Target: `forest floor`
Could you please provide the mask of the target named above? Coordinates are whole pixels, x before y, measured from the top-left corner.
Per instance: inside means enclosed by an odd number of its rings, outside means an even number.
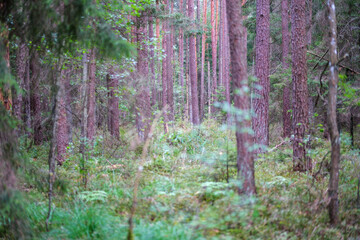
[[[312,173],[300,173],[292,171],[292,150],[289,143],[273,148],[282,141],[278,136],[271,136],[274,140],[270,151],[257,159],[255,165],[257,196],[251,198],[237,194],[236,189],[241,182],[236,181],[236,152],[234,140],[226,129],[212,121],[207,121],[198,128],[194,129],[183,123],[177,124],[165,135],[159,125],[155,133],[144,164],[138,191],[138,203],[135,216],[135,239],[345,239],[360,239],[360,208],[357,196],[360,167],[358,150],[352,150],[346,134],[342,136],[342,155],[339,193],[340,203],[340,225],[334,229],[328,224],[327,203],[328,170],[330,155],[328,142],[321,138],[313,138],[311,156],[313,160],[314,169]],[[50,228],[47,233],[45,226],[48,208],[47,195],[47,157],[48,145],[32,147],[28,152],[29,161],[20,183],[26,198],[26,212],[34,239],[126,239],[128,228],[128,219],[132,203],[133,189],[136,171],[141,163],[142,145],[136,145],[132,139],[135,134],[124,127],[121,131],[121,141],[116,141],[105,135],[97,138],[94,149],[90,151],[85,162],[80,158],[78,140],[69,146],[67,160],[62,167],[57,167],[57,177]]]

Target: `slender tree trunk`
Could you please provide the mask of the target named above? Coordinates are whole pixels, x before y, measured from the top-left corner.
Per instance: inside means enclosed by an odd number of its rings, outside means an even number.
[[[281,4],[282,8],[281,7],[282,21],[282,65],[284,70],[288,69],[289,67],[288,59],[289,53],[290,34],[289,33],[289,17],[288,0],[282,0]],[[285,85],[283,91],[283,114],[282,112],[283,118],[283,136],[286,137],[290,137],[291,135],[291,103],[290,98],[291,98],[290,94],[291,94],[290,84],[288,80],[286,79]]]
[[[268,115],[270,83],[269,77],[270,59],[270,0],[256,0],[256,34],[255,43],[256,47],[255,66],[255,74],[258,80],[257,84],[261,87],[259,88],[255,87],[254,90],[253,109],[255,116],[252,120],[253,127],[255,134],[255,139],[256,143],[267,146],[269,145],[269,119]]]
[[[189,38],[189,70],[191,89],[191,96],[192,118],[192,122],[194,125],[198,125],[200,123],[199,116],[198,92],[197,84],[196,57],[196,49],[195,51],[196,38],[194,34],[191,34]],[[190,20],[194,20],[194,0],[188,0],[188,13]]]
[[[18,49],[16,59],[16,72],[19,86],[21,90],[25,90],[26,88],[25,84],[26,80],[28,51],[28,49],[25,43],[20,43]],[[14,116],[21,122],[23,118],[23,112],[26,95],[24,93],[18,92],[15,95],[14,93],[13,110]],[[17,133],[20,134],[20,131]],[[20,127],[19,130],[21,129]]]
[[[330,219],[330,223],[334,225],[338,224],[338,214],[339,206],[338,195],[339,173],[340,151],[340,145],[339,132],[337,127],[336,110],[337,95],[338,75],[338,69],[337,65],[338,61],[337,54],[338,56],[337,45],[337,25],[336,18],[335,5],[334,0],[328,0],[327,3],[329,11],[330,39],[330,76],[329,83],[328,106],[328,117],[329,129],[331,141],[331,168],[330,173],[329,188],[328,192],[330,200],[330,202],[328,206]]]
[[[183,29],[184,28],[180,27],[179,32],[179,71],[180,85],[182,90],[181,93],[181,103],[183,107],[185,103],[185,97],[186,93],[184,94],[184,53],[184,36]],[[180,0],[180,13],[184,14],[183,7],[183,0]],[[180,109],[182,109],[181,107]]]
[[[156,91],[156,87],[155,68],[155,61],[154,56],[155,58],[154,49],[154,45],[152,44],[154,36],[153,25],[153,17],[151,16],[149,16],[148,21],[148,39],[151,43],[149,47],[149,62],[151,86],[152,87],[151,92],[151,106],[154,106],[156,103],[156,95],[157,95]]]
[[[40,93],[39,81],[40,75],[40,65],[38,53],[34,50],[32,54],[30,65],[31,74],[30,95],[30,100],[32,120],[33,133],[34,139],[34,143],[35,145],[39,145],[42,143],[43,139],[42,129],[41,122],[41,116]]]
[[[206,27],[205,27],[207,23],[207,0],[203,0],[203,22],[204,26],[203,31],[204,31],[202,35],[202,46],[201,65],[201,72],[200,91],[200,117],[202,120],[204,112],[205,92],[204,94],[205,88],[204,89],[205,70],[205,56],[206,36]]]
[[[120,116],[119,105],[119,99],[116,94],[117,93],[118,85],[119,85],[118,78],[116,77],[112,66],[110,66],[108,71],[107,78],[108,100],[108,129],[111,135],[118,139],[119,137],[119,120]]]
[[[73,72],[73,68],[66,71],[66,75],[65,77],[66,81],[65,84],[66,106],[66,111],[68,130],[68,134],[67,132],[68,138],[68,142],[72,142],[72,138],[73,120],[73,104],[74,100],[73,96],[72,87],[70,82],[71,75],[69,75]]]
[[[65,69],[65,65],[62,68],[61,66],[60,74],[58,82],[58,87],[59,87],[58,91],[57,104],[58,114],[57,121],[54,123],[58,126],[56,126],[56,140],[57,149],[56,154],[56,158],[57,164],[61,166],[65,160],[65,156],[69,138],[68,133],[68,126],[66,112],[66,99],[65,86],[67,79],[66,80],[67,75],[66,71],[69,69]]]
[[[80,143],[79,152],[81,156],[80,164],[80,168],[82,172],[82,181],[85,188],[86,188],[87,184],[87,170],[86,166],[87,156],[85,153],[86,141],[87,137],[88,117],[88,83],[89,79],[88,78],[89,71],[88,70],[89,68],[88,57],[86,53],[83,53],[82,62],[83,67],[82,80],[81,96],[82,110],[81,127],[80,131],[81,136]]]
[[[150,127],[151,115],[150,97],[150,93],[148,85],[146,82],[148,78],[148,65],[147,61],[148,57],[148,51],[146,43],[146,25],[145,16],[140,16],[137,20],[137,29],[136,31],[138,48],[137,50],[138,54],[137,61],[137,71],[139,78],[142,82],[141,83],[140,89],[136,97],[136,125],[139,137],[143,142],[147,139]]]
[[[246,29],[242,26],[241,7],[241,2],[236,0],[227,0],[227,15],[229,27],[230,52],[231,54],[231,67],[232,77],[235,89],[240,89],[240,94],[235,95],[234,102],[237,108],[243,111],[244,115],[240,116],[237,116],[237,129],[236,133],[237,149],[237,161],[238,177],[242,182],[242,188],[238,191],[250,195],[256,194],[254,174],[254,164],[253,155],[249,150],[249,148],[252,144],[252,136],[244,129],[251,129],[250,104],[248,93],[243,89],[248,88],[247,69],[247,64],[246,57],[247,53],[246,42]]]
[[[173,86],[173,66],[172,62],[173,56],[174,33],[174,27],[172,23],[171,27],[169,26],[170,33],[166,35],[168,37],[166,51],[167,58],[166,56],[167,61],[168,81],[168,86],[167,90],[168,96],[169,112],[168,110],[169,116],[169,121],[174,121],[174,107]],[[171,13],[173,13],[173,2],[171,2]],[[170,8],[170,1],[168,4],[168,8]]]
[[[167,33],[167,23],[165,19],[162,24],[163,38],[162,42],[162,46],[165,51],[165,55],[166,55],[162,60],[162,106],[164,110],[167,105],[168,105],[168,75],[167,66],[168,62],[167,58],[169,57],[168,54],[167,49],[168,43],[167,45],[168,40]],[[168,113],[166,109],[163,113],[164,115],[164,130],[166,134],[168,130],[167,124],[168,122]],[[167,0],[165,0],[164,5],[167,6]]]
[[[207,79],[208,83],[208,116],[210,119],[211,113],[211,88],[212,90],[211,85],[211,78],[212,80],[211,76],[210,65],[210,61],[208,61],[208,81]]]
[[[227,8],[226,4],[226,0],[224,1],[224,5],[225,9],[224,8],[225,15],[224,19],[225,25],[225,34],[224,32],[225,37],[225,41],[224,45],[225,51],[225,57],[224,61],[225,69],[224,67],[225,75],[225,80],[224,78],[225,84],[225,95],[226,101],[229,105],[231,104],[230,95],[230,55],[229,40],[229,36],[228,21],[226,15]],[[230,124],[231,114],[229,113],[227,113],[227,120],[228,124]]]
[[[26,62],[26,70],[25,85],[25,89],[26,93],[24,96],[23,101],[25,106],[24,107],[25,115],[24,120],[26,128],[26,132],[28,135],[28,132],[31,128],[31,107],[30,105],[31,101],[30,96],[31,98],[31,93],[30,88],[31,90],[30,83],[31,85],[30,78],[30,56],[28,53],[28,58]]]
[[[95,48],[93,48],[90,53],[89,64],[89,74],[88,101],[88,108],[87,133],[87,137],[90,143],[91,145],[96,131],[95,114],[95,107],[96,102],[95,93],[95,77],[96,69]]]
[[[306,26],[305,9],[306,5],[304,0],[291,0],[291,27],[292,65],[293,98],[292,104],[293,106],[293,133],[294,137],[293,142],[293,167],[294,171],[308,171],[312,168],[310,159],[307,158],[306,153],[306,149],[304,141],[305,135],[308,129],[308,98],[307,77],[306,54]]]
[[[211,24],[212,28],[211,32],[212,52],[212,71],[213,75],[212,82],[212,95],[210,104],[211,104],[211,109],[212,113],[214,111],[214,107],[212,105],[216,100],[215,98],[217,89],[217,53],[216,36],[216,32],[215,5],[215,1],[217,0],[211,0]]]

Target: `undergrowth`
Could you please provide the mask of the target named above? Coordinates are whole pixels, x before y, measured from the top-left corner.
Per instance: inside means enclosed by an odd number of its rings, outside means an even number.
[[[139,199],[136,213],[134,234],[136,239],[328,239],[357,238],[360,234],[360,211],[356,196],[360,167],[358,151],[351,149],[347,135],[342,135],[342,157],[339,189],[340,199],[340,225],[333,229],[328,223],[327,207],[328,202],[327,191],[329,176],[329,143],[322,138],[315,138],[312,143],[314,147],[310,153],[315,167],[312,173],[300,173],[292,171],[292,150],[290,144],[285,144],[272,151],[258,157],[255,163],[257,196],[252,198],[238,195],[236,190],[239,183],[236,179],[236,150],[234,136],[213,121],[207,121],[196,129],[183,123],[175,123],[168,133],[164,134],[159,126],[155,133],[140,182]],[[89,151],[86,172],[81,171],[78,151],[79,143],[75,138],[69,149],[67,160],[62,167],[57,167],[57,178],[49,233],[45,228],[45,221],[47,213],[47,145],[33,147],[28,153],[29,160],[20,183],[23,196],[22,204],[32,232],[28,239],[127,239],[127,219],[130,211],[136,165],[139,155],[138,148],[131,149],[131,131],[123,129],[122,138],[116,142],[108,136],[98,137],[94,149]],[[84,173],[87,179],[86,189],[83,183]],[[5,219],[1,219],[0,230],[4,225]]]

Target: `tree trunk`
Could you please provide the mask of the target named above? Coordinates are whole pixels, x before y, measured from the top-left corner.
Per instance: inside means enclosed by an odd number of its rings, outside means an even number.
[[[180,27],[179,32],[179,71],[180,85],[182,90],[181,93],[181,103],[183,107],[185,103],[185,97],[186,93],[184,94],[184,53],[184,36],[183,29],[184,28]],[[183,0],[180,0],[180,13],[184,14],[183,7]],[[185,114],[185,109],[184,112]],[[181,111],[180,112],[181,114]]]
[[[292,0],[291,5],[291,27],[292,61],[292,71],[293,93],[293,99],[292,103],[293,107],[293,133],[294,137],[293,142],[293,167],[294,171],[308,171],[312,168],[310,159],[307,158],[306,153],[306,149],[304,140],[308,127],[308,99],[307,76],[306,53],[306,26],[305,9],[306,5],[304,0]]]
[[[252,137],[247,130],[251,129],[250,104],[250,100],[248,94],[244,89],[248,88],[247,69],[247,62],[246,57],[247,53],[246,42],[246,29],[242,26],[241,7],[241,2],[236,0],[227,0],[227,15],[229,27],[230,52],[231,54],[231,71],[235,89],[239,89],[241,94],[236,94],[234,99],[235,107],[244,112],[243,116],[237,116],[237,129],[236,133],[237,149],[237,160],[238,178],[242,181],[242,188],[238,191],[250,195],[256,194],[256,191],[254,175],[254,164],[253,155],[249,150],[249,148],[252,144]]]
[[[25,43],[20,43],[18,49],[16,59],[16,72],[19,86],[21,90],[25,90],[26,88],[25,84],[26,80],[27,67],[28,49]],[[14,116],[19,120],[17,121],[22,122],[23,118],[23,112],[24,106],[26,99],[26,94],[19,92],[18,92],[14,95],[13,106],[13,110]],[[20,134],[20,131],[17,133]],[[19,130],[21,129],[20,127]]]
[[[41,122],[41,115],[40,92],[39,82],[40,74],[40,65],[38,53],[34,50],[32,54],[30,65],[31,74],[30,95],[30,101],[32,120],[32,125],[34,133],[34,143],[35,145],[39,145],[42,143],[43,139],[42,129]]]
[[[312,0],[307,0],[307,9],[308,9],[306,18],[307,34],[307,45],[309,45],[310,46],[312,42],[312,4],[313,6]]]
[[[69,138],[68,133],[68,128],[66,112],[66,102],[65,85],[67,80],[68,82],[66,70],[67,72],[68,70],[65,66],[61,67],[60,74],[58,82],[59,91],[57,99],[57,108],[58,114],[57,121],[54,123],[57,125],[56,128],[56,142],[57,147],[56,158],[57,164],[61,166],[65,160],[65,156]]]
[[[211,88],[212,90],[211,85],[211,78],[212,80],[211,76],[210,65],[210,61],[208,61],[208,81],[207,79],[208,83],[208,116],[210,119],[211,113]]]
[[[200,123],[199,116],[198,92],[197,83],[196,56],[196,47],[195,49],[196,39],[195,34],[191,34],[189,38],[189,70],[191,89],[191,96],[192,118],[192,122],[194,125],[198,125]],[[188,0],[188,13],[190,20],[194,20],[194,0]]]
[[[90,53],[89,66],[89,74],[88,101],[88,110],[87,133],[87,137],[91,145],[92,145],[93,139],[96,131],[95,116],[95,107],[96,102],[95,93],[95,77],[96,69],[95,48],[93,48]]]
[[[108,73],[106,77],[107,78],[108,100],[108,129],[111,135],[118,139],[119,137],[119,120],[120,116],[119,105],[119,99],[116,95],[118,89],[119,81],[118,83],[118,78],[114,76],[114,71],[112,66],[108,69]]]
[[[212,70],[213,74],[212,81],[212,91],[211,104],[211,111],[213,112],[215,110],[212,104],[216,101],[217,83],[217,57],[216,32],[215,5],[215,1],[217,0],[211,0],[211,24],[212,28],[211,32],[212,52]]]
[[[270,56],[270,0],[256,0],[256,34],[255,43],[256,47],[255,66],[255,75],[259,81],[255,84],[258,84],[260,88],[255,87],[254,90],[253,109],[255,116],[252,120],[253,127],[255,134],[255,139],[256,143],[267,146],[269,145],[269,117],[268,113],[269,105],[269,98],[270,82],[269,78]]]
[[[174,27],[172,23],[171,28],[169,25],[170,34],[165,35],[168,37],[166,51],[167,58],[166,56],[167,61],[168,81],[167,80],[168,85],[167,92],[168,96],[169,112],[168,110],[169,116],[169,121],[174,121],[174,107],[173,86],[173,66],[172,62],[173,56],[174,34]],[[171,15],[173,12],[173,2],[171,2]],[[170,7],[170,3],[168,3],[168,7]]]
[[[26,62],[26,76],[24,80],[25,80],[25,89],[26,93],[23,99],[24,109],[25,113],[24,120],[26,128],[26,132],[28,135],[28,132],[31,128],[31,107],[30,105],[31,101],[30,97],[31,91],[30,92],[31,86],[30,88],[31,83],[30,76],[30,57],[28,52],[28,58]]]
[[[152,43],[150,44],[149,47],[149,58],[150,78],[151,82],[150,86],[152,87],[151,92],[151,106],[154,106],[156,103],[156,95],[157,95],[156,91],[156,87],[155,68],[155,61],[154,56],[155,58],[154,49],[154,45],[152,44],[153,40],[154,40],[153,21],[153,17],[151,15],[148,19],[148,41]]]
[[[165,56],[162,60],[162,106],[164,110],[167,105],[168,105],[168,78],[168,73],[167,69],[168,59],[167,61],[168,55],[167,49],[168,43],[167,45],[168,40],[167,33],[167,23],[165,19],[162,24],[162,28],[164,35],[162,41],[162,46],[165,52]],[[163,111],[164,117],[164,130],[166,134],[168,130],[167,124],[168,122],[168,110]],[[164,5],[167,6],[167,0],[165,0]]]
[[[73,72],[73,68],[66,71],[66,77],[65,75],[66,80],[65,84],[66,106],[66,111],[68,130],[68,134],[67,132],[68,138],[68,142],[72,142],[72,138],[73,120],[73,112],[74,114],[73,107],[72,108],[74,100],[72,89],[73,90],[70,82],[71,75],[69,75]]]
[[[337,65],[338,61],[337,54],[337,25],[336,18],[335,5],[334,0],[328,0],[327,3],[329,11],[330,40],[330,76],[329,83],[328,106],[328,117],[329,129],[331,141],[331,168],[330,173],[329,188],[328,193],[330,200],[328,207],[330,219],[330,223],[335,226],[338,222],[338,214],[339,206],[338,195],[339,173],[340,151],[340,145],[339,132],[337,127],[336,110],[337,95],[338,75],[338,70]]]
[[[289,67],[288,59],[289,51],[290,36],[289,33],[289,19],[288,4],[288,0],[282,0],[281,4],[282,24],[282,65],[284,70],[288,69]],[[283,114],[282,112],[283,118],[283,135],[285,138],[291,136],[291,104],[290,97],[291,99],[290,93],[291,95],[290,84],[287,78],[285,81],[285,85],[283,91]]]
[[[150,98],[150,93],[149,88],[147,83],[148,77],[148,65],[147,61],[148,57],[148,51],[146,43],[146,25],[145,16],[140,16],[137,20],[137,29],[136,31],[138,48],[137,50],[138,54],[137,59],[137,72],[138,76],[141,81],[138,93],[136,97],[136,125],[139,138],[143,141],[147,139],[150,128],[151,113]],[[168,73],[170,72],[166,70]]]
[[[226,8],[227,8],[226,4],[226,0],[224,1],[224,5],[225,9],[224,8],[225,16],[224,20],[225,24],[225,33],[224,31],[225,39],[224,45],[225,51],[225,56],[224,61],[225,69],[224,67],[225,74],[224,78],[225,84],[225,97],[226,101],[229,105],[231,104],[230,93],[230,55],[229,40],[229,36],[228,21],[226,15]],[[231,114],[229,113],[227,113],[227,123],[230,124]]]
[[[204,97],[205,97],[204,93],[205,89],[204,90],[205,68],[205,54],[206,34],[206,27],[205,27],[207,23],[207,0],[203,0],[203,22],[204,26],[203,31],[204,31],[202,35],[202,46],[201,65],[201,70],[200,97],[200,116],[201,120],[203,118],[204,110],[204,101],[205,103]]]

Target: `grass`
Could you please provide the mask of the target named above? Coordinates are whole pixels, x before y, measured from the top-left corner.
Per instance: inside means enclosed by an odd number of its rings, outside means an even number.
[[[327,212],[327,189],[329,174],[325,166],[314,179],[311,173],[302,173],[292,172],[291,146],[285,145],[258,158],[255,165],[257,196],[253,198],[238,195],[235,188],[239,183],[236,179],[235,159],[236,153],[234,139],[215,122],[208,121],[195,130],[184,124],[175,125],[168,134],[163,134],[160,126],[156,131],[140,182],[139,199],[134,226],[135,239],[336,239],[357,238],[360,234],[360,211],[356,202],[357,180],[359,169],[359,156],[350,146],[345,134],[343,137],[340,182],[340,225],[335,228],[329,227]],[[80,170],[80,161],[77,152],[78,144],[76,140],[69,150],[67,162],[57,170],[57,180],[50,231],[45,231],[45,221],[47,212],[46,185],[47,159],[47,146],[35,147],[28,152],[30,159],[27,165],[27,170],[21,179],[26,212],[32,234],[28,239],[127,239],[127,219],[130,210],[135,171],[140,152],[136,147],[130,150],[131,138],[124,135],[124,138],[115,144],[110,144],[111,140],[107,135],[99,138],[87,164],[88,174],[87,189],[82,184],[83,174]],[[313,141],[312,157],[316,173],[323,158],[329,149],[329,143],[319,138]],[[225,171],[229,164],[229,172]]]

